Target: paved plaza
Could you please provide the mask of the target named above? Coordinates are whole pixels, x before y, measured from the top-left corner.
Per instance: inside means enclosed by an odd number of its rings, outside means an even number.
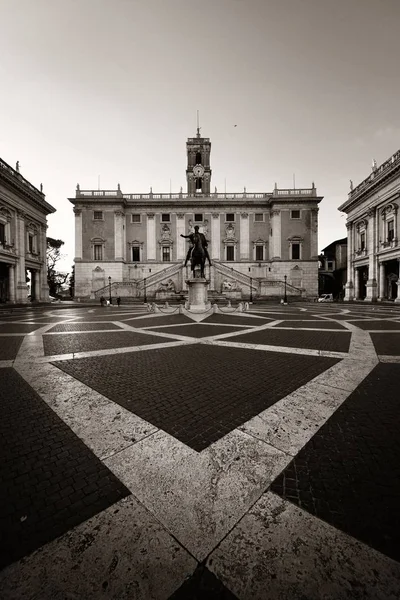
[[[399,599],[400,588],[400,305],[295,304],[286,306],[253,304],[247,313],[225,307],[200,315],[181,313],[177,307],[166,307],[152,314],[143,305],[101,307],[73,305],[17,308],[5,307],[0,310],[0,595],[3,600],[204,600],[242,600]]]

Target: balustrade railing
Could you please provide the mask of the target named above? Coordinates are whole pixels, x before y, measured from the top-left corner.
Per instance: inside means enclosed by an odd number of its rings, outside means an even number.
[[[374,168],[371,174],[352,190],[351,190],[349,194],[350,198],[351,198],[364,191],[369,187],[376,183],[384,176],[399,165],[400,161],[400,150],[394,154],[387,160],[378,167]]]

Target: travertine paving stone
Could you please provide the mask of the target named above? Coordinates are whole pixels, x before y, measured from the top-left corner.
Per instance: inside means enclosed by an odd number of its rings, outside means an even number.
[[[336,363],[336,359],[274,353],[268,353],[268,361],[261,352],[232,348],[202,345],[164,349],[155,349],[140,353],[54,362],[56,366],[137,415],[169,433],[194,449],[200,451],[278,400]]]
[[[202,323],[216,323],[246,325],[254,326],[258,326],[272,321],[274,319],[252,316],[254,317],[244,316],[240,315],[242,314],[229,315],[218,313],[214,313],[205,319]]]
[[[350,323],[354,323],[358,327],[363,330],[372,331],[380,330],[384,331],[395,330],[400,330],[400,324],[399,322],[384,320],[371,320],[355,321],[349,320]]]
[[[2,541],[0,547],[0,568],[24,556],[127,495],[129,492],[69,428],[41,399],[13,368],[0,369],[0,537]]]
[[[271,489],[286,499],[400,562],[400,521],[397,516],[400,503],[400,443],[398,415],[399,411],[399,398],[400,364],[379,364],[304,447],[272,485]]]

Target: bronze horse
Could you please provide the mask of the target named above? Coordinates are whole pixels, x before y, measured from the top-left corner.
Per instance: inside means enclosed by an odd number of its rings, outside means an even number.
[[[205,277],[204,270],[206,255],[205,249],[202,242],[202,235],[199,233],[195,233],[192,238],[193,244],[193,248],[191,254],[191,270],[193,274],[193,279],[195,276],[195,269],[196,265],[200,265],[200,277],[203,278]]]

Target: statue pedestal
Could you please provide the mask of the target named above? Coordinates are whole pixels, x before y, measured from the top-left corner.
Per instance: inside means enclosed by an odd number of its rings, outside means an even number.
[[[186,280],[188,288],[188,309],[194,312],[207,310],[209,308],[209,304],[207,296],[207,287],[210,281],[203,278],[194,278]]]

